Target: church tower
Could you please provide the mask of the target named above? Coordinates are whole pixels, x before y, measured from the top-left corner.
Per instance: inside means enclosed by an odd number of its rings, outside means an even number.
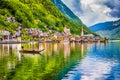
[[[84,34],[84,32],[83,25],[82,23],[81,35],[82,37]]]

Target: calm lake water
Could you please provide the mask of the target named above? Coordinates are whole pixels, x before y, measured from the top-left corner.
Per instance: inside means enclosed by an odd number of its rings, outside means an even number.
[[[41,43],[19,44],[1,44],[0,47],[0,80],[120,80],[120,42],[111,42],[107,44],[99,44],[101,43],[95,44],[83,44],[77,43],[79,44],[71,43],[73,44],[65,43]],[[30,50],[34,49],[37,50],[46,49],[40,54],[34,54],[36,55],[30,54],[25,54],[19,53],[19,50],[21,50],[21,46],[24,46],[24,49]]]

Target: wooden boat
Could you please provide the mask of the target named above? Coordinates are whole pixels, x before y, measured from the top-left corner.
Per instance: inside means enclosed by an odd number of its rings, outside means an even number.
[[[18,52],[23,53],[27,53],[38,54],[44,50],[44,49],[39,51],[33,50],[21,50]]]

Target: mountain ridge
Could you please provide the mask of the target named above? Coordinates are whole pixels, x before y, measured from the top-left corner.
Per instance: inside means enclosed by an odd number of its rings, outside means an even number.
[[[84,25],[80,19],[66,6],[61,0],[51,0],[63,14],[67,16],[65,17],[68,17],[72,24],[76,27],[80,28],[81,30],[82,26],[84,26],[82,27],[86,30],[83,30],[87,33],[91,33],[94,34],[93,32],[88,29],[86,25]],[[97,34],[95,34],[95,35],[96,35]]]
[[[116,21],[112,21],[101,23],[99,23],[89,27],[89,29],[95,32],[103,37],[107,37],[111,39],[120,39],[120,19]]]

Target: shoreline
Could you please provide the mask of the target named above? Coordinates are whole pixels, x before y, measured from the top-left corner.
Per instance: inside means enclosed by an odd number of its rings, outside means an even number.
[[[120,40],[109,40],[109,42],[120,42]]]
[[[23,44],[36,43],[86,43],[88,44],[91,43],[89,44],[94,43],[105,43],[114,42],[112,41],[105,42],[103,41],[66,41],[62,40],[64,41],[21,41],[23,42],[15,41],[8,41],[0,42],[0,44]],[[120,42],[120,40],[118,41],[113,41],[116,42]]]

